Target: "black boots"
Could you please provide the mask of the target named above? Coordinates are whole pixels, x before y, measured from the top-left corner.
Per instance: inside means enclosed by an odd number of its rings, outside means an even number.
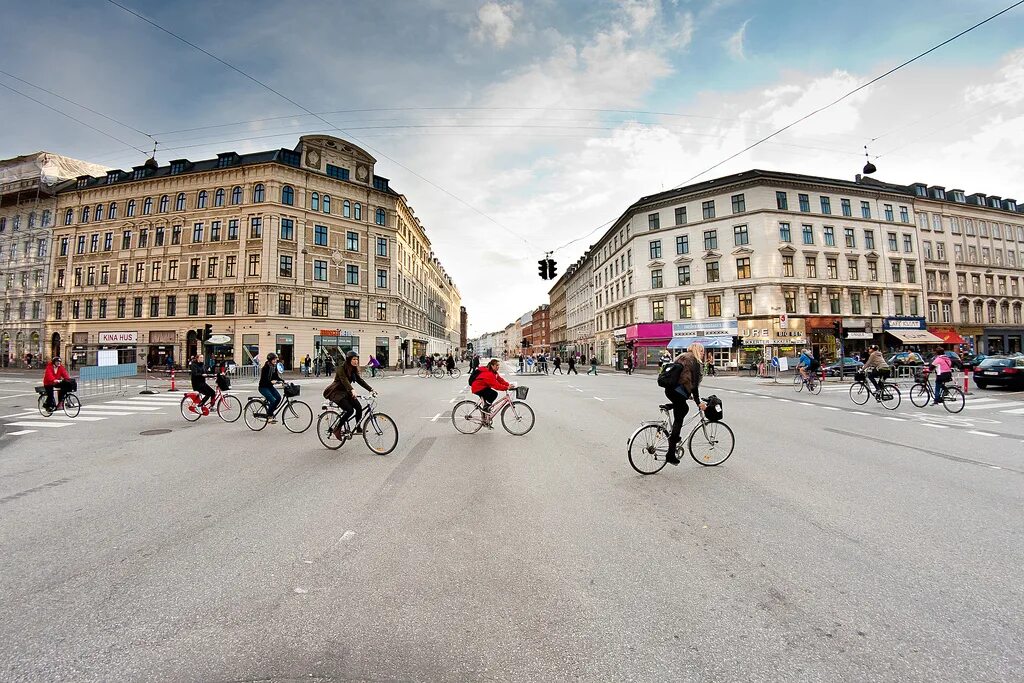
[[[668,450],[666,458],[667,463],[674,465],[679,465],[680,461],[677,456],[679,441],[674,441],[670,439],[668,445]]]

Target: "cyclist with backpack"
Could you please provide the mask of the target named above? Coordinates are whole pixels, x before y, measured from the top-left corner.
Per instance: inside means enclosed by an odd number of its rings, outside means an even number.
[[[484,412],[487,413],[485,425],[491,429],[489,412],[491,407],[498,397],[498,391],[505,391],[515,386],[505,380],[499,375],[500,361],[496,358],[491,358],[485,367],[479,367],[469,374],[469,383],[472,393],[484,400]]]
[[[804,348],[797,362],[797,367],[803,380],[807,381],[809,373],[816,373],[820,367],[820,363],[814,356],[809,348]]]
[[[673,423],[668,443],[667,462],[676,466],[680,463],[677,453],[682,425],[689,410],[687,401],[692,398],[702,412],[706,409],[706,404],[700,400],[699,391],[705,354],[704,346],[698,342],[694,342],[688,348],[686,352],[677,356],[672,363],[664,366],[658,377],[658,385],[664,389],[666,397],[670,400],[673,406]]]

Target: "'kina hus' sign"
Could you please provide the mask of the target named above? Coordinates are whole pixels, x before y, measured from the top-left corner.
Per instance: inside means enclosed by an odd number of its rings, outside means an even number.
[[[138,343],[138,331],[128,331],[126,332],[100,332],[98,335],[98,340],[100,344],[115,344],[119,345],[130,344],[134,344]]]

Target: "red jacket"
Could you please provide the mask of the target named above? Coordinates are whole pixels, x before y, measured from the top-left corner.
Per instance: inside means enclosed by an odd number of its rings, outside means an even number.
[[[70,379],[70,375],[62,363],[58,370],[54,371],[52,362],[47,364],[45,369],[43,382],[44,386],[51,386],[62,380]]]
[[[498,373],[493,372],[486,366],[481,369],[470,390],[475,394],[487,388],[495,389],[501,391],[507,390],[511,385],[500,377]]]

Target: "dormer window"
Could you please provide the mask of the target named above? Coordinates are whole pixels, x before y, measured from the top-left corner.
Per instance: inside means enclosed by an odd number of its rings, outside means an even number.
[[[282,162],[288,165],[299,167],[301,159],[299,153],[287,150],[282,150],[280,157]]]
[[[76,188],[79,189],[83,189],[88,185],[89,177],[81,177],[77,179]]]
[[[378,190],[383,191],[389,191],[389,180],[378,176],[374,176],[373,183],[373,187]]]
[[[171,162],[170,166],[170,170],[171,174],[179,174],[183,172],[186,168],[187,162],[183,160],[177,160]]]
[[[326,164],[326,174],[330,177],[341,180],[349,180],[350,176],[349,169],[335,166],[331,164]]]
[[[218,154],[217,168],[222,168],[230,166],[237,162],[238,158],[237,153],[231,152],[225,153]]]
[[[965,194],[961,191],[955,190],[952,191],[953,201],[960,203],[966,203]]]
[[[144,178],[146,174],[146,170],[145,167],[138,167],[134,169],[132,178],[135,180],[140,180]]]
[[[111,171],[107,173],[106,182],[108,185],[112,184],[118,180],[120,175],[120,171]]]
[[[915,195],[921,197],[927,197],[927,190],[925,185],[919,184],[915,184],[914,187]]]

